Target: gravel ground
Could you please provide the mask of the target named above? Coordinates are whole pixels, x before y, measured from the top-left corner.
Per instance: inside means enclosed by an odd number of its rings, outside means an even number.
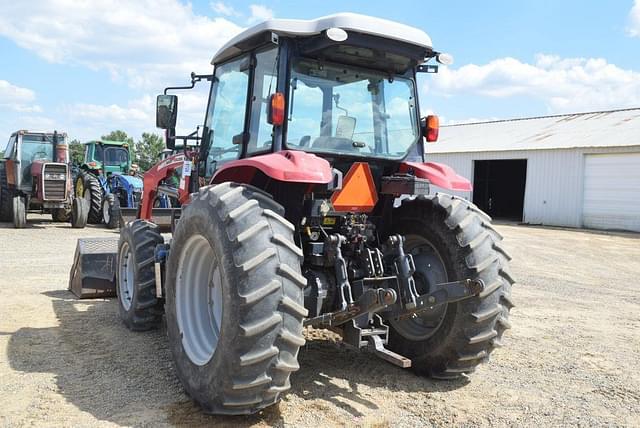
[[[301,426],[354,425],[375,426],[516,425],[539,426],[576,425],[640,426],[640,239],[640,235],[603,233],[506,225],[497,226],[514,258],[512,271],[519,281],[512,292],[517,306],[512,312],[513,329],[506,333],[505,347],[495,352],[490,363],[480,367],[468,380],[448,382],[420,378],[365,353],[345,348],[324,330],[307,331],[308,343],[300,356],[301,370],[292,376],[293,389],[280,404],[251,417],[223,418],[202,415],[183,392],[174,372],[164,330],[132,334],[118,321],[116,300],[75,300],[66,288],[77,237],[114,236],[114,232],[94,227],[78,230],[35,217],[26,230],[14,230],[7,224],[0,224],[0,426],[187,425],[290,425]]]

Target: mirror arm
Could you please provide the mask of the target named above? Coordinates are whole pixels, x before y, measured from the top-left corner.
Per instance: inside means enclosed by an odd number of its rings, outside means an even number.
[[[166,87],[164,90],[164,95],[167,95],[168,90],[189,90],[194,88],[196,83],[201,81],[204,79],[210,82],[214,78],[213,74],[205,75],[198,75],[193,72],[191,74],[191,86],[186,86]]]

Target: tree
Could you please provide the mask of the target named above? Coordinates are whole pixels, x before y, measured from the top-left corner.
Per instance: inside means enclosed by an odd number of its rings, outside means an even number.
[[[131,148],[134,144],[134,141],[132,137],[129,137],[127,133],[125,131],[119,130],[113,130],[115,131],[111,131],[109,134],[101,136],[101,139],[106,140],[126,142],[128,143]]]
[[[82,164],[84,161],[84,146],[78,139],[73,139],[69,144],[69,148],[70,158],[71,162],[75,164]]]
[[[135,159],[140,167],[141,171],[145,171],[151,168],[158,160],[161,153],[165,147],[163,138],[160,135],[151,133],[142,133],[142,139],[137,142],[135,146]]]

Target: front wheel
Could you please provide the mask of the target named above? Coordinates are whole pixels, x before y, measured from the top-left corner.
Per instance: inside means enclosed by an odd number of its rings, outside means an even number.
[[[118,298],[120,316],[127,328],[134,331],[142,331],[157,328],[161,322],[163,310],[163,302],[157,298],[155,275],[155,248],[164,241],[157,225],[143,220],[136,220],[121,228],[118,252],[116,275],[116,290]]]
[[[103,191],[98,178],[86,171],[82,171],[76,180],[75,189],[76,197],[83,198],[86,200],[89,207],[88,218],[88,222],[94,224],[100,224],[102,221],[102,209]]]
[[[466,279],[481,279],[486,288],[477,296],[453,303],[436,306],[422,313],[416,318],[390,322],[389,348],[412,359],[413,371],[436,378],[452,379],[473,371],[478,364],[488,360],[490,353],[500,345],[504,331],[510,327],[508,319],[511,306],[511,287],[514,282],[508,267],[510,258],[500,243],[502,238],[490,223],[490,217],[466,200],[443,194],[403,202],[393,215],[392,232],[405,235],[405,251],[413,256],[416,268],[414,277],[418,294],[433,292],[435,284]]]
[[[218,414],[251,414],[279,401],[281,394],[290,388],[289,375],[299,369],[297,358],[299,347],[306,343],[302,334],[303,319],[307,314],[303,304],[303,289],[307,282],[300,270],[302,251],[294,244],[293,225],[284,218],[284,209],[267,194],[251,186],[225,183],[202,188],[185,209],[174,233],[167,267],[166,314],[168,335],[177,373],[188,394],[208,412]]]
[[[102,205],[102,214],[103,220],[105,224],[108,229],[115,229],[121,225],[121,216],[119,199],[113,194],[107,194],[103,200]]]
[[[12,222],[12,208],[13,194],[9,187],[7,179],[7,174],[3,164],[0,163],[0,221],[5,222]]]
[[[86,201],[82,198],[74,198],[72,202],[71,220],[71,224],[73,228],[83,228],[87,225],[88,213],[89,207]]]
[[[14,196],[12,202],[12,210],[13,224],[15,228],[24,228],[26,225],[26,198],[21,196]]]

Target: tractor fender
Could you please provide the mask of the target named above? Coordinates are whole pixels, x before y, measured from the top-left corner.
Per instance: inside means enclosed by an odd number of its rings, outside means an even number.
[[[423,163],[417,162],[402,162],[398,172],[405,173],[412,171],[416,177],[428,179],[434,185],[448,190],[461,191],[472,191],[472,185],[469,180],[459,175],[450,167],[444,164],[433,162],[427,162]]]
[[[220,167],[212,177],[211,184],[226,182],[231,182],[251,184],[256,172],[260,171],[269,177],[278,181],[314,184],[325,184],[332,181],[332,169],[328,161],[313,154],[300,151],[285,150],[279,152],[231,161]]]

